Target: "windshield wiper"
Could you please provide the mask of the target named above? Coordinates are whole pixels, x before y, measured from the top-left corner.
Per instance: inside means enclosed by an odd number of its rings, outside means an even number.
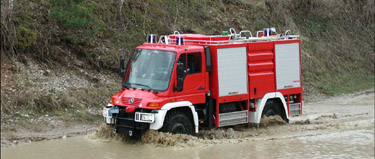
[[[129,83],[122,83],[122,87],[123,89],[125,88],[129,88],[131,87],[127,84]]]
[[[150,90],[151,90],[153,89],[149,86],[144,84],[134,83],[125,83],[124,86],[126,86],[128,84],[132,84],[142,86],[148,88]]]

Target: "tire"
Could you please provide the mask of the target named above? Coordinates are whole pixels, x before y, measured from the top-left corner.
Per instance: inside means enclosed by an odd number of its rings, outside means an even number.
[[[268,100],[266,103],[262,113],[262,117],[267,116],[265,117],[278,115],[285,121],[287,121],[286,116],[283,110],[282,111],[282,107],[278,104],[279,103],[273,100]]]
[[[168,113],[163,126],[161,130],[163,132],[168,132],[174,134],[189,134],[189,135],[193,134],[193,125],[191,121],[185,113],[178,111],[173,111]]]

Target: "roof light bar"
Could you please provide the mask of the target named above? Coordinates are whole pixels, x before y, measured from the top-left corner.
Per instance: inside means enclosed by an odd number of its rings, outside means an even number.
[[[179,36],[178,36],[176,38],[176,45],[183,45],[183,40],[184,42],[183,37]]]
[[[147,39],[147,43],[156,43],[156,35],[154,34],[149,34]]]

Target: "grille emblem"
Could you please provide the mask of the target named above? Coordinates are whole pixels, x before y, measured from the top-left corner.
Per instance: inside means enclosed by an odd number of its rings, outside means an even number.
[[[134,102],[134,98],[132,98],[127,102],[130,104],[132,104]]]

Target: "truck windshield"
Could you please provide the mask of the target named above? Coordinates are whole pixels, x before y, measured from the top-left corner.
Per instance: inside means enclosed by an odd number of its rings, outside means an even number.
[[[164,91],[168,89],[168,87],[176,55],[175,52],[155,50],[137,49],[134,54],[129,66],[130,68],[128,74],[128,79],[123,83],[123,87],[132,88],[138,88],[151,90],[158,91]]]

